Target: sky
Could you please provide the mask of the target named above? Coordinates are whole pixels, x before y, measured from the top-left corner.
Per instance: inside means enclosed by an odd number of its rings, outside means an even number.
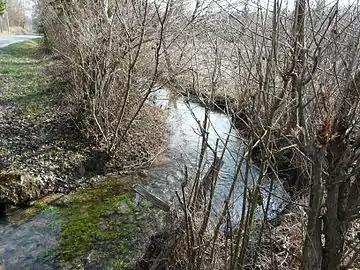
[[[238,6],[239,4],[247,2],[250,6],[257,7],[259,3],[263,7],[269,6],[272,7],[273,1],[274,0],[206,0],[206,2],[216,2],[222,6],[226,6],[227,4],[231,4],[235,6]],[[282,1],[282,5],[283,7],[288,6],[288,10],[292,10],[295,8],[295,4],[296,0],[278,0],[279,2]],[[355,2],[355,3],[360,1],[360,0],[339,0],[340,7],[341,6],[347,6]],[[326,5],[331,6],[335,4],[336,0],[324,0],[326,4]],[[309,0],[310,4],[314,4],[315,6],[316,0]]]
[[[268,0],[206,0],[204,1],[209,2],[216,2],[222,5],[226,5],[228,3],[232,4],[237,5],[240,3],[245,3],[245,1],[248,1],[249,4],[255,7],[259,2],[264,8],[268,4]],[[30,17],[32,16],[32,12],[34,8],[34,0],[20,0],[24,2],[24,5],[26,9],[26,15]],[[295,1],[297,0],[281,0],[283,1],[283,6],[288,5],[288,10],[293,10],[295,6]],[[355,2],[355,3],[360,1],[360,0],[339,0],[339,4],[342,6],[347,6]],[[326,4],[330,6],[334,4],[336,0],[325,0]],[[195,7],[196,0],[191,0],[188,2],[193,2]],[[310,3],[315,3],[316,0],[310,0]],[[271,3],[274,0],[269,0]]]

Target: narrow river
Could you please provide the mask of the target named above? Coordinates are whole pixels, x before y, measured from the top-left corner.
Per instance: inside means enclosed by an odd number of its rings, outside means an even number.
[[[15,211],[9,219],[0,223],[0,268],[13,269],[130,269],[136,257],[140,255],[148,236],[159,228],[159,210],[151,208],[145,201],[138,209],[134,207],[134,194],[116,179],[112,179],[108,184],[101,184],[71,195],[64,196],[51,205],[38,205],[34,214],[26,214],[26,210]],[[192,177],[195,173],[198,162],[201,143],[198,120],[203,121],[205,109],[197,103],[185,102],[183,97],[170,98],[165,91],[160,91],[152,97],[154,104],[166,110],[168,114],[169,142],[168,150],[149,171],[142,181],[147,189],[167,202],[176,203],[175,191],[178,191],[184,178],[184,168],[187,167]],[[227,116],[219,112],[211,111],[209,115],[210,125],[208,136],[209,145],[214,148],[219,138],[217,153],[221,153],[224,148],[224,142],[229,138],[223,159],[224,163],[219,173],[215,194],[213,213],[215,219],[222,207],[235,173],[238,164],[243,167],[242,172],[236,182],[236,190],[232,197],[234,219],[236,223],[240,214],[245,164],[240,164],[240,160],[246,148],[239,134],[231,128],[231,124]],[[270,207],[269,218],[275,217],[284,206],[284,201],[279,199],[287,196],[280,183],[275,182]],[[249,178],[251,182],[256,181],[260,173],[256,166],[252,166]],[[207,150],[203,168],[205,172],[213,158],[212,152]],[[263,188],[264,194],[269,189],[270,181],[265,177]],[[137,179],[126,179],[128,186],[135,183]],[[118,195],[126,190],[128,197]],[[261,208],[259,207],[257,215],[261,218]]]
[[[187,102],[185,97],[169,97],[168,92],[160,89],[153,98],[154,104],[168,111],[168,127],[170,132],[169,145],[169,149],[163,162],[159,165],[151,168],[148,178],[149,187],[153,192],[167,201],[176,202],[175,190],[180,190],[181,183],[184,179],[184,169],[186,165],[191,177],[194,177],[198,166],[202,139],[200,135],[200,126],[203,122],[205,113],[205,109],[202,105],[192,102]],[[243,183],[245,178],[246,164],[243,158],[246,149],[246,145],[237,131],[232,126],[231,122],[228,117],[223,113],[215,111],[210,111],[209,114],[208,142],[209,146],[206,151],[201,172],[205,173],[213,161],[214,155],[212,149],[216,149],[216,143],[218,140],[217,155],[220,156],[224,149],[223,164],[219,173],[215,193],[213,212],[216,216],[222,209],[223,203],[228,193],[236,172],[236,168],[240,165],[242,167],[240,171],[232,201],[233,208],[234,222],[239,218],[237,216],[242,207],[241,203],[243,195]],[[273,218],[282,210],[286,203],[281,198],[286,199],[288,196],[281,183],[275,180],[272,189],[273,196],[270,201],[268,217]],[[248,182],[251,186],[259,179],[259,168],[252,164],[248,176]],[[270,189],[270,180],[264,176],[262,190],[265,195],[263,198],[265,205],[267,198],[267,193]],[[261,210],[259,207],[257,215],[261,216]]]

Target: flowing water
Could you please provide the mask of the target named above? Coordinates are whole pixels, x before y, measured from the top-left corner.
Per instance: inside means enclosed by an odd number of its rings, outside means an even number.
[[[138,207],[133,198],[133,194],[127,187],[137,181],[133,178],[129,179],[111,179],[87,189],[58,199],[53,204],[41,204],[36,207],[36,214],[24,215],[24,210],[15,211],[8,220],[0,222],[0,269],[79,269],[127,269],[140,254],[148,236],[159,228],[159,211],[144,201]],[[201,140],[199,123],[203,122],[205,109],[197,103],[185,102],[183,97],[170,98],[166,91],[159,91],[152,97],[154,104],[166,110],[168,115],[169,143],[168,150],[149,171],[145,178],[146,188],[159,197],[171,203],[176,203],[175,194],[184,179],[184,167],[188,168],[190,176],[194,176],[198,163]],[[245,164],[241,160],[246,148],[239,134],[231,127],[231,123],[226,115],[219,112],[210,111],[209,116],[208,144],[220,154],[226,148],[216,187],[213,211],[214,219],[219,214],[239,163],[242,168],[241,173],[236,181],[236,187],[233,198],[233,219],[238,221],[238,215],[241,205]],[[281,183],[275,182],[270,207],[269,218],[274,217],[285,205],[283,200],[277,199],[287,197]],[[206,171],[214,157],[213,152],[207,149],[202,170]],[[256,181],[260,173],[256,166],[252,166],[249,175],[249,182]],[[266,177],[262,190],[265,195],[271,183]],[[261,207],[256,213],[261,217]]]
[[[167,201],[176,201],[174,190],[180,190],[181,183],[184,179],[184,170],[185,165],[193,178],[195,175],[199,161],[202,138],[200,135],[201,126],[204,121],[205,109],[201,104],[186,101],[185,97],[171,97],[167,91],[160,90],[153,97],[154,104],[168,111],[168,126],[170,133],[169,149],[163,162],[150,170],[149,177],[150,188],[152,192],[158,195]],[[243,184],[245,179],[246,163],[243,158],[246,148],[244,142],[237,131],[233,127],[231,122],[227,116],[223,113],[215,111],[210,111],[208,115],[209,126],[207,131],[208,133],[208,146],[205,155],[201,172],[205,173],[213,162],[214,156],[214,151],[217,145],[217,155],[221,156],[224,149],[223,164],[219,173],[215,191],[213,213],[216,216],[221,212],[225,198],[226,198],[235,175],[237,166],[241,166],[240,174],[236,180],[236,187],[232,197],[233,211],[233,221],[237,222],[240,211],[242,207],[241,203],[243,195]],[[275,180],[271,192],[275,196],[271,196],[268,218],[273,218],[282,210],[286,203],[283,199],[288,198],[281,182]],[[249,185],[251,186],[259,179],[259,168],[252,164],[248,176]],[[268,191],[270,190],[270,180],[264,176],[262,188],[263,198],[264,205],[266,203]],[[260,206],[257,210],[258,216],[262,216]]]

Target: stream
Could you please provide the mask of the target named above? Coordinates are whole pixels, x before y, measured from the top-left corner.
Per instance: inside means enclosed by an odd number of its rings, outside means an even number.
[[[187,101],[186,97],[172,97],[166,90],[159,90],[154,96],[153,101],[155,105],[164,108],[168,111],[168,124],[170,132],[169,145],[169,151],[167,151],[165,160],[158,166],[154,166],[150,171],[149,176],[149,187],[152,191],[166,201],[171,201],[176,203],[175,190],[181,190],[181,183],[185,177],[184,171],[185,165],[189,172],[189,178],[194,178],[198,167],[202,139],[199,135],[201,129],[199,124],[204,122],[205,109],[201,104]],[[233,212],[233,222],[235,225],[239,220],[238,214],[242,208],[243,187],[243,183],[245,179],[246,163],[243,158],[244,154],[247,150],[244,141],[239,134],[232,126],[230,119],[223,113],[216,111],[210,111],[208,117],[209,121],[208,136],[208,144],[201,169],[203,175],[207,172],[214,159],[214,152],[218,140],[217,153],[219,158],[224,150],[223,159],[223,164],[218,175],[213,202],[213,213],[214,217],[218,216],[222,209],[239,164],[241,168],[231,203]],[[281,183],[275,180],[272,189],[273,196],[271,197],[268,215],[269,219],[275,218],[279,212],[283,209],[286,203],[284,201],[288,196]],[[249,171],[248,182],[251,187],[259,178],[259,168],[253,164]],[[271,190],[270,183],[270,179],[264,177],[262,186],[263,200],[265,206],[267,199],[267,191]],[[260,206],[256,213],[259,217],[262,215]]]
[[[184,97],[170,97],[166,91],[161,90],[154,94],[151,99],[154,104],[164,109],[168,115],[169,142],[168,149],[140,180],[137,176],[125,176],[106,179],[88,188],[64,196],[58,195],[45,201],[37,201],[30,209],[20,209],[10,212],[7,220],[0,221],[0,269],[131,269],[136,260],[140,256],[149,236],[160,228],[164,214],[145,200],[137,202],[131,187],[140,181],[152,193],[170,203],[178,203],[174,193],[179,190],[184,177],[184,168],[187,167],[190,177],[194,177],[198,163],[201,141],[197,119],[203,121],[205,109],[199,104],[186,101]],[[225,141],[228,140],[215,191],[214,205],[212,213],[213,221],[217,218],[234,177],[237,165],[241,163],[242,168],[232,200],[233,222],[238,222],[241,205],[244,173],[246,166],[240,160],[246,148],[239,134],[231,127],[231,123],[226,115],[212,110],[209,114],[210,126],[208,132],[208,143],[214,149],[218,140],[217,154],[221,154],[225,146]],[[270,203],[269,218],[274,218],[285,206],[284,201],[278,198],[287,198],[287,194],[283,189],[281,183],[275,182]],[[212,162],[214,155],[208,148],[205,154],[202,170],[204,173]],[[253,164],[249,174],[250,183],[257,180],[260,170]],[[265,195],[270,188],[270,180],[264,177],[262,190]],[[257,216],[261,218],[261,207],[257,207]]]

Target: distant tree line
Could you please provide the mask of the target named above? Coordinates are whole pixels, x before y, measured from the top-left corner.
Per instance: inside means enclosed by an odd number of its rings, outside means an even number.
[[[5,12],[6,8],[6,4],[5,0],[0,0],[0,16],[2,16]]]
[[[27,18],[23,1],[19,0],[0,0],[0,31],[9,30],[10,27],[19,27],[23,29],[25,29],[26,28],[29,21],[29,18]]]

